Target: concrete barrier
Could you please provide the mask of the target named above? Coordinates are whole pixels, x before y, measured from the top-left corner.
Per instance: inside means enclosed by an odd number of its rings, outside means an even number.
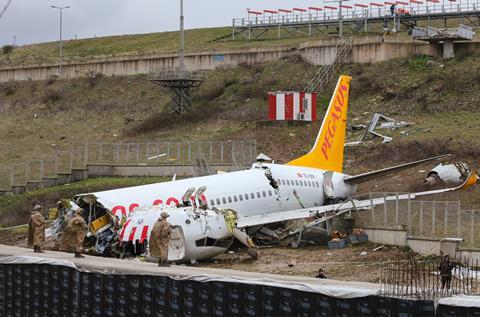
[[[462,249],[456,251],[456,257],[461,258],[465,258],[470,259],[472,262],[476,263],[477,260],[479,264],[480,262],[480,250]]]
[[[218,51],[189,52],[185,57],[185,63],[187,70],[195,71],[200,70],[211,70],[221,67],[234,67],[240,64],[248,64],[252,65],[257,63],[276,60],[289,55],[299,54],[307,61],[315,65],[324,65],[331,64],[335,57],[337,40],[333,38],[308,41],[298,45],[278,45],[266,48],[243,48]],[[139,74],[145,74],[158,69],[173,70],[178,63],[176,54],[157,54],[152,55],[97,58],[84,62],[80,61],[65,63],[63,70],[65,78],[73,78],[82,77],[92,73],[101,73],[107,76],[123,76]],[[394,58],[409,57],[415,55],[423,55],[440,56],[437,47],[421,41],[416,41],[404,36],[391,36],[387,38],[379,35],[354,37],[350,63],[368,63],[385,61]],[[58,64],[45,64],[43,65],[21,66],[10,66],[0,68],[0,82],[28,80],[44,80],[58,73]]]
[[[407,238],[407,244],[413,251],[423,255],[434,255],[447,254],[452,257],[455,257],[459,242],[455,241],[436,240],[432,239],[412,238]]]
[[[405,230],[388,229],[368,228],[364,228],[363,230],[368,236],[370,241],[375,243],[392,245],[401,246],[407,246],[407,231]]]

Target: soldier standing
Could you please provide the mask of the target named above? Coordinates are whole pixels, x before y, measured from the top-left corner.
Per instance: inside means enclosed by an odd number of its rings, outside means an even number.
[[[73,249],[75,253],[75,258],[82,258],[84,257],[81,253],[83,249],[83,244],[86,233],[88,227],[83,217],[84,210],[80,208],[75,211],[75,216],[69,220],[63,234],[62,249],[66,251],[71,252]]]
[[[29,223],[28,235],[28,239],[27,243],[29,247],[33,245],[35,253],[44,253],[41,249],[42,245],[45,240],[45,219],[41,212],[41,205],[36,205],[33,209]]]
[[[441,279],[442,285],[442,289],[445,289],[450,290],[451,286],[452,275],[452,271],[455,267],[455,262],[451,261],[449,255],[445,255],[442,261],[439,265],[438,268],[440,272]]]
[[[160,217],[156,223],[155,223],[150,235],[149,243],[151,256],[159,258],[158,265],[161,266],[166,266],[168,258],[168,250],[171,238],[171,226],[167,219],[169,216],[167,212],[162,212]]]

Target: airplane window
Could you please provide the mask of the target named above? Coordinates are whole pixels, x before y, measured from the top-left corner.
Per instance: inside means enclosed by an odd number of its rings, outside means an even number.
[[[317,182],[315,182],[315,186],[318,187],[319,187],[319,183]]]
[[[298,180],[295,180],[295,185],[299,186],[299,184]]]
[[[312,185],[312,184],[309,180],[308,182],[308,186],[311,187]]]
[[[239,200],[242,201],[243,201],[243,195],[240,194],[239,196]]]
[[[263,197],[266,197],[266,193],[267,192],[263,191],[262,192]]]
[[[284,179],[281,180],[282,185],[285,185],[286,184]]]
[[[237,196],[235,196],[237,195],[233,196],[234,201],[237,202],[238,200],[237,201]]]
[[[300,185],[300,186],[304,186],[304,184],[302,180],[299,181]]]
[[[254,193],[251,193],[251,199],[254,199],[255,198]]]
[[[269,196],[272,196],[272,192],[273,191],[269,190],[268,191]]]
[[[290,181],[287,179],[286,181],[287,185],[290,185]]]
[[[222,200],[223,204],[227,204],[225,203],[227,202],[225,197],[222,197]]]
[[[245,200],[248,200],[249,199],[249,195],[248,194],[244,194],[245,198]]]
[[[220,203],[220,199],[218,197],[216,200],[217,205],[221,204]]]
[[[261,198],[261,196],[260,192],[257,192],[257,197],[260,198]]]
[[[232,203],[232,199],[229,195],[228,197],[228,202],[231,203]]]
[[[213,206],[215,205],[214,201],[212,198],[210,201],[210,205]]]

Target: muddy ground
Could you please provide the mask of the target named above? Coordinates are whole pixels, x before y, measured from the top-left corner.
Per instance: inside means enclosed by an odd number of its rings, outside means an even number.
[[[386,246],[380,250],[372,251],[380,245],[369,243],[350,245],[344,249],[330,250],[325,246],[309,246],[297,249],[279,246],[271,247],[260,247],[258,254],[258,259],[254,260],[249,256],[244,248],[236,248],[209,261],[195,264],[199,267],[229,269],[287,275],[315,276],[320,268],[323,268],[328,278],[340,280],[352,281],[379,282],[381,269],[384,263],[394,259],[398,261],[406,259],[413,254],[409,250],[391,246]],[[26,226],[13,230],[0,230],[0,244],[26,247]]]

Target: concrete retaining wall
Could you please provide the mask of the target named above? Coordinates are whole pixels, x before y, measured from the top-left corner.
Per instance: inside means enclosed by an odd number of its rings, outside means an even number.
[[[372,228],[363,228],[364,232],[368,235],[370,241],[375,243],[392,245],[401,246],[407,246],[407,231],[403,230],[380,229]]]
[[[457,251],[459,242],[455,241],[450,241],[418,238],[414,237],[407,237],[407,231],[405,230],[392,229],[374,228],[363,228],[364,232],[368,235],[370,241],[374,243],[392,245],[403,247],[406,246],[410,247],[414,251],[423,255],[434,255],[447,254],[453,257],[458,253]],[[480,252],[474,256],[480,257]]]
[[[316,65],[324,65],[331,64],[336,55],[336,39],[325,39],[321,40],[308,41],[300,45],[280,45],[267,48],[256,48],[215,51],[206,51],[187,54],[185,58],[186,69],[194,71],[199,70],[210,70],[220,67],[234,67],[240,64],[253,64],[266,61],[276,60],[288,55],[299,54],[307,61]],[[117,75],[126,75],[145,74],[158,69],[171,70],[175,68],[178,62],[176,54],[157,54],[140,56],[114,57],[95,59],[85,62],[72,62],[64,65],[64,73],[66,78],[72,78],[81,77],[91,73],[101,73],[108,76]],[[401,37],[390,37],[374,36],[358,37],[354,39],[350,63],[364,63],[379,62],[394,58],[406,57],[418,54],[438,56],[438,49],[430,44]],[[0,68],[0,82],[12,80],[44,80],[57,73],[58,67],[55,63],[44,65],[9,67]]]
[[[466,258],[471,260],[476,263],[477,260],[479,264],[480,262],[480,250],[457,250],[456,252],[456,256],[460,258]]]

